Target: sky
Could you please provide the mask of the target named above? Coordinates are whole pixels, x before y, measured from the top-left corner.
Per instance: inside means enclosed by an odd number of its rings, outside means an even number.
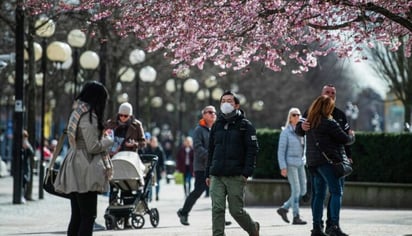
[[[373,70],[368,66],[367,62],[362,62],[350,62],[349,64],[349,68],[352,69],[355,74],[359,78],[358,81],[360,87],[365,88],[369,87],[376,91],[376,92],[384,98],[386,97],[386,94],[388,90],[388,86],[384,80],[379,78]]]

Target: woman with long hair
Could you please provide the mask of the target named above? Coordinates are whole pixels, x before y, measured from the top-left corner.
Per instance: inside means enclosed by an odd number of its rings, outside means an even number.
[[[343,191],[343,177],[337,177],[332,166],[328,161],[320,152],[323,152],[331,159],[337,162],[344,156],[346,156],[344,145],[352,144],[355,140],[354,131],[350,130],[348,135],[332,117],[332,113],[335,106],[335,101],[330,97],[326,95],[321,95],[311,105],[308,111],[307,119],[310,123],[310,130],[306,133],[307,147],[306,151],[307,163],[311,174],[312,190],[312,200],[311,204],[313,221],[313,225],[312,236],[343,236],[347,235],[340,230],[339,220]],[[329,207],[332,225],[327,232],[323,232],[323,220],[322,222],[324,202],[327,188],[331,196]]]
[[[93,235],[93,227],[97,213],[97,206],[98,194],[108,191],[110,172],[107,172],[103,161],[107,154],[107,150],[113,143],[111,137],[104,133],[103,117],[108,96],[107,90],[101,83],[94,81],[89,81],[84,86],[80,94],[76,97],[67,127],[67,134],[70,147],[60,169],[59,173],[54,183],[56,191],[70,194],[71,214],[70,222],[68,228],[67,235],[72,236],[80,235],[85,236]]]

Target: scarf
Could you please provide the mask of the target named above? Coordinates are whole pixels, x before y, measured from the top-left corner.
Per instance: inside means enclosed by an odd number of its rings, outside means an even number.
[[[240,111],[235,109],[235,110],[230,113],[226,114],[224,114],[222,113],[223,118],[228,122],[230,122],[232,119],[234,117],[241,114],[241,112]]]
[[[82,115],[90,111],[90,108],[88,104],[79,100],[75,102],[73,106],[73,110],[69,119],[68,125],[67,128],[67,134],[70,141],[70,143],[75,143],[76,138],[77,134],[77,127],[80,119]]]

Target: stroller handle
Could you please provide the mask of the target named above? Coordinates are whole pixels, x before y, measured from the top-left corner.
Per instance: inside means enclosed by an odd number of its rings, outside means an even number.
[[[139,154],[140,157],[143,162],[145,163],[153,161],[157,162],[158,160],[158,156],[153,154]]]

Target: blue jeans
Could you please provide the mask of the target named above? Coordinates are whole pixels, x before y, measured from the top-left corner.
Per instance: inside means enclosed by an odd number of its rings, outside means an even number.
[[[295,217],[299,215],[299,201],[302,195],[306,194],[307,188],[306,190],[307,186],[306,174],[304,165],[298,167],[296,166],[288,166],[287,169],[287,176],[290,186],[291,190],[291,194],[289,199],[283,204],[282,208],[287,209],[292,208],[293,210],[293,216]]]
[[[330,215],[331,225],[339,225],[339,218],[342,200],[343,192],[343,186],[344,178],[337,178],[335,175],[331,165],[329,164],[325,164],[312,168],[311,172],[312,188],[313,193],[311,205],[312,211],[313,223],[314,227],[321,227],[322,225],[323,209],[327,186],[330,194],[330,200],[329,209]]]
[[[188,196],[191,190],[191,183],[192,177],[192,173],[189,166],[186,166],[186,171],[184,172],[183,183],[184,192],[186,197]]]

